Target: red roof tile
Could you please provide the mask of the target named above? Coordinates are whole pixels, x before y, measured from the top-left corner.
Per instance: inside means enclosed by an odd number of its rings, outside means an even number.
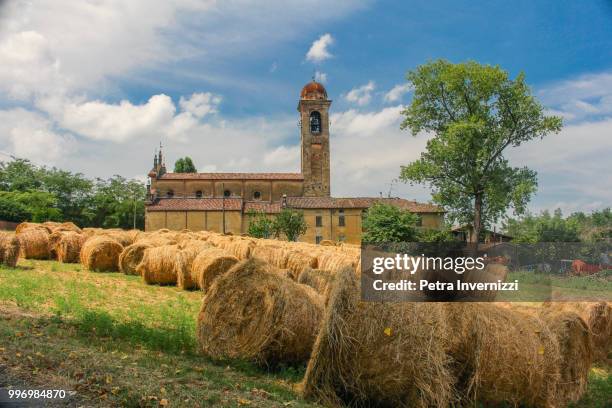
[[[289,180],[302,181],[304,178],[301,173],[165,173],[159,178],[162,180],[182,180],[186,179],[215,180]]]
[[[268,213],[278,213],[282,210],[280,202],[272,202],[274,203],[266,202],[256,201],[254,202],[244,202],[244,209],[245,213],[251,211],[261,212]]]
[[[427,203],[419,203],[414,201],[398,198],[383,198],[363,197],[345,198],[323,197],[287,197],[287,205],[294,208],[314,208],[318,209],[335,208],[368,208],[378,202],[389,204],[416,213],[440,213],[445,211],[441,207]]]
[[[163,198],[147,206],[147,211],[212,211],[225,209],[227,211],[240,211],[242,208],[242,199],[238,198],[183,198]]]

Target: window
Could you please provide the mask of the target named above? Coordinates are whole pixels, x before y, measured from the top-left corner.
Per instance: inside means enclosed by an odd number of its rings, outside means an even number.
[[[320,242],[324,239],[322,238],[324,237],[317,235],[315,239],[316,239],[316,244],[320,244]]]
[[[340,242],[344,242],[346,239],[345,235],[343,234],[339,234],[338,239]]]
[[[166,194],[167,197],[170,198],[174,197],[174,193],[173,190],[168,190]]]
[[[322,227],[322,216],[318,215],[320,216],[316,216],[316,227]]]
[[[196,191],[195,194],[196,198],[202,198],[203,194],[204,193],[200,190]]]
[[[341,209],[339,211],[338,225],[342,227],[346,226],[345,225],[345,218],[344,211],[345,210]]]
[[[313,111],[310,115],[310,130],[312,134],[319,134],[321,131],[321,114],[317,111]]]
[[[253,194],[253,198],[256,200],[260,200],[261,198],[261,192],[257,191],[256,190]]]
[[[231,195],[231,191],[229,190],[224,190],[223,195],[225,197],[230,197]]]

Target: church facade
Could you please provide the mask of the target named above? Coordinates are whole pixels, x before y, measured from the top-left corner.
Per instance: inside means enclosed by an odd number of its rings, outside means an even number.
[[[301,173],[167,173],[162,151],[155,155],[153,167],[149,173],[145,218],[145,229],[149,231],[164,228],[175,230],[208,230],[236,234],[247,233],[251,211],[262,212],[271,216],[286,208],[303,211],[308,227],[307,232],[299,239],[306,242],[318,243],[323,240],[342,241],[355,244],[360,244],[362,231],[362,218],[365,210],[377,202],[384,202],[418,214],[423,228],[438,228],[442,225],[444,210],[434,205],[398,198],[373,198],[369,197],[339,198],[331,197],[330,173],[329,110],[331,102],[323,85],[313,80],[302,88],[297,108],[300,115],[301,141]]]

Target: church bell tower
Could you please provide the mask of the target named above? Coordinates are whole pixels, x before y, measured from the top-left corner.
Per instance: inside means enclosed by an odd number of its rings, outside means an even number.
[[[329,108],[331,104],[324,87],[313,79],[313,81],[305,85],[300,94],[300,100],[297,108],[300,113],[301,135],[301,171],[304,178],[304,196],[317,197],[330,197],[330,158],[329,135]]]

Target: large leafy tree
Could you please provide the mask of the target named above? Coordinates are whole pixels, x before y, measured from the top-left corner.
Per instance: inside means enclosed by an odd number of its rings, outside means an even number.
[[[183,158],[179,158],[175,163],[174,170],[175,173],[193,173],[197,172],[197,170],[192,160],[189,156],[187,156]]]
[[[269,238],[273,235],[275,228],[275,220],[270,218],[263,212],[250,211],[247,215],[249,220],[248,229],[248,235],[253,237],[260,238]]]
[[[362,238],[363,243],[382,243],[405,242],[411,242],[416,241],[418,236],[417,225],[419,218],[417,215],[388,204],[380,203],[376,203],[367,210],[363,222],[363,226],[364,232]]]
[[[432,196],[435,202],[444,206],[451,221],[472,224],[474,231],[473,237],[477,239],[483,226],[497,220],[511,207],[517,215],[525,212],[526,206],[537,186],[536,172],[527,168],[512,167],[504,156],[507,149],[561,130],[562,122],[558,117],[545,115],[543,108],[531,93],[522,73],[510,80],[508,73],[497,66],[481,65],[475,62],[455,64],[442,60],[426,63],[406,75],[414,90],[413,101],[402,112],[405,117],[401,129],[409,129],[413,135],[425,130],[432,136],[419,160],[402,167],[400,179],[406,182],[428,184],[433,190]]]
[[[144,228],[144,202],[146,191],[144,186],[140,182],[133,180],[129,180],[117,175],[107,180],[97,179],[95,189],[95,193],[91,199],[92,208],[95,215],[93,221],[93,225],[109,228]]]

